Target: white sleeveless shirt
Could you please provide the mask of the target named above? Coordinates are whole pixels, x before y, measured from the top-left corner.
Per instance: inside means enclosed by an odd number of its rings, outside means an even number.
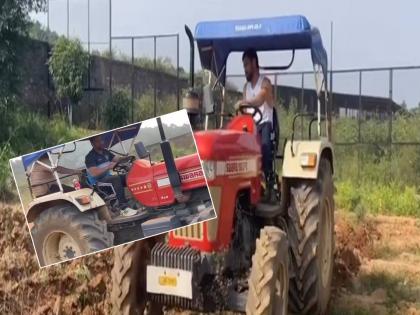
[[[262,83],[265,77],[264,77],[260,75],[254,88],[252,88],[252,83],[247,81],[246,86],[246,90],[245,101],[255,98],[261,90]],[[266,102],[264,102],[259,108],[262,114],[262,119],[260,123],[261,124],[265,122],[269,122],[273,123],[273,108]],[[259,115],[255,117],[255,118],[259,119]]]

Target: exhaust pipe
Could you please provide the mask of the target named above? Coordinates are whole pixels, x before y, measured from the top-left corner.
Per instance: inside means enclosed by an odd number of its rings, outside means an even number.
[[[193,88],[194,88],[194,63],[195,59],[194,42],[194,38],[192,32],[188,26],[186,24],[185,26],[185,31],[188,37],[190,46],[190,87]]]
[[[195,81],[194,64],[195,60],[194,39],[192,32],[189,27],[185,24],[185,31],[188,37],[190,46],[190,88],[187,92],[183,99],[183,108],[187,110],[188,116],[193,130],[201,129],[201,120],[200,111],[201,113],[200,104],[200,98],[198,94],[194,89]]]
[[[175,197],[178,202],[182,203],[188,201],[189,197],[186,195],[184,195],[181,189],[181,179],[178,170],[177,170],[172,150],[169,142],[166,138],[160,116],[156,118],[158,126],[161,139],[160,145],[168,175],[171,186],[174,192]]]

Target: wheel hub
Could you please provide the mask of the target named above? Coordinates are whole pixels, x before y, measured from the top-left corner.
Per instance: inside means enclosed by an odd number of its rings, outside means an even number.
[[[46,264],[50,264],[70,259],[77,257],[81,255],[81,250],[79,246],[71,236],[63,232],[56,231],[49,234],[45,240],[43,248],[44,255],[46,262]]]

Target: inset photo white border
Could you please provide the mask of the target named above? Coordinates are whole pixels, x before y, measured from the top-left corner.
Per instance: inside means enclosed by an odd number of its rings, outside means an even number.
[[[42,268],[93,254],[142,239],[159,235],[218,218],[215,210],[187,112],[182,110],[167,114],[17,157],[9,161],[39,265]]]

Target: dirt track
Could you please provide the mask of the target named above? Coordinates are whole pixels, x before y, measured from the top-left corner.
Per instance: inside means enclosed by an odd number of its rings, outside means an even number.
[[[420,219],[379,216],[365,219],[359,222],[351,216],[340,212],[337,216],[336,233],[336,244],[335,284],[331,306],[331,314],[361,314],[420,314]],[[109,274],[112,267],[112,251],[110,251],[72,262],[39,270],[33,251],[32,245],[23,215],[19,206],[0,205],[0,250],[2,254],[0,258],[0,314],[94,314],[109,314],[110,310],[108,296],[110,289],[110,279]]]

